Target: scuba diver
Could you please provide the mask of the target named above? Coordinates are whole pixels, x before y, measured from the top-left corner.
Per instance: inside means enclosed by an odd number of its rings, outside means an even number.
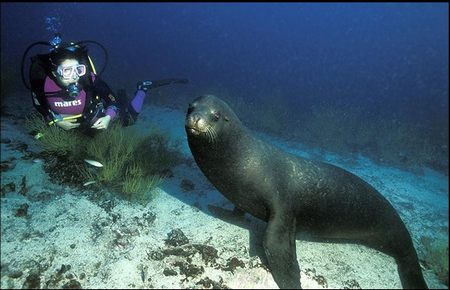
[[[107,59],[107,51],[100,43],[91,40],[74,43],[63,43],[59,34],[55,34],[54,38],[49,42],[37,42],[30,45],[23,55],[21,67],[22,79],[26,87],[31,90],[33,105],[44,118],[49,125],[55,125],[65,130],[78,128],[88,135],[92,134],[97,130],[107,129],[110,123],[118,117],[125,126],[133,124],[141,111],[147,90],[174,83],[187,83],[188,79],[168,79],[152,81],[146,80],[138,82],[134,97],[129,101],[124,90],[120,90],[117,98],[107,84],[99,77],[106,67]],[[99,45],[105,53],[105,64],[98,75],[88,54],[87,43],[93,43]],[[37,54],[31,58],[30,76],[30,87],[26,83],[24,75],[24,61],[29,50],[37,44],[51,46],[50,52],[45,54]]]

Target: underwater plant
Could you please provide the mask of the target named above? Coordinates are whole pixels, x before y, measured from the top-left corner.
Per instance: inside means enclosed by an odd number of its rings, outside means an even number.
[[[181,149],[181,140],[170,140],[170,136],[165,132],[161,132],[158,127],[149,128],[149,134],[138,141],[138,146],[139,150],[134,154],[136,160],[141,166],[143,168],[144,174],[151,175],[157,174],[162,175],[169,169],[179,163],[182,158]]]
[[[110,128],[106,131],[101,132],[94,136],[91,141],[86,144],[86,154],[89,158],[99,162],[104,165],[97,175],[97,181],[105,183],[110,183],[120,179],[123,175],[126,167],[133,159],[133,154],[136,150],[137,142],[138,137],[131,131],[127,128],[123,128],[119,123],[113,123]]]
[[[163,182],[163,177],[161,173],[173,166],[180,155],[179,150],[176,144],[171,147],[169,134],[160,132],[157,128],[150,129],[148,135],[142,136],[135,132],[132,128],[126,127],[122,127],[118,122],[109,128],[107,132],[102,132],[94,137],[88,144],[86,150],[86,156],[101,163],[103,167],[96,171],[96,175],[95,180],[104,185],[109,185],[121,194],[122,197],[143,201],[147,193]]]
[[[25,128],[33,134],[39,141],[44,151],[55,154],[62,155],[69,155],[76,157],[81,156],[83,149],[83,144],[86,137],[76,132],[68,132],[56,126],[48,126],[43,118],[35,112],[25,118]]]
[[[424,254],[425,261],[429,268],[433,270],[437,275],[440,280],[446,285],[448,285],[449,271],[449,255],[448,248],[449,244],[448,237],[449,236],[441,235],[435,238],[425,237],[421,237],[421,242],[424,247]]]
[[[158,186],[163,182],[163,178],[158,175],[144,176],[143,171],[141,167],[136,165],[131,165],[133,166],[127,168],[122,186],[122,191],[123,195],[139,202],[140,203],[145,203],[145,201],[154,197],[154,195],[149,196],[148,193],[152,193],[154,188]]]
[[[140,135],[132,128],[124,127],[118,122],[112,123],[107,130],[99,132],[92,137],[82,135],[75,130],[67,131],[55,126],[49,126],[37,114],[27,120],[27,127],[33,134],[40,133],[37,139],[42,146],[45,152],[63,154],[67,162],[64,162],[64,169],[69,172],[76,172],[79,177],[85,179],[78,182],[79,186],[94,184],[118,193],[122,197],[135,200],[141,203],[151,199],[151,191],[162,183],[164,178],[164,172],[170,169],[181,158],[180,145],[178,141],[171,143],[168,132],[161,132],[156,126],[145,135]],[[81,162],[85,159],[93,160],[103,166],[94,168],[86,163]],[[59,162],[53,162],[52,166],[57,167]],[[57,171],[49,168],[51,172]],[[71,180],[71,184],[76,183]]]

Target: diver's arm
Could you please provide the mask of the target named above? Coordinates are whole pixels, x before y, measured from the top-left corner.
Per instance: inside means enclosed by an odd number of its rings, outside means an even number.
[[[112,91],[106,83],[106,82],[101,79],[98,76],[95,80],[94,84],[94,88],[95,90],[97,95],[103,100],[104,100],[106,108],[105,114],[111,117],[111,121],[115,119],[117,115],[118,111],[118,102]]]

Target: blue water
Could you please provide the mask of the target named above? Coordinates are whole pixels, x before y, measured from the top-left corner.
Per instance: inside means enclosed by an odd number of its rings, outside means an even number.
[[[406,166],[412,164],[435,169],[448,176],[449,90],[448,3],[218,3],[17,3],[1,3],[1,43],[2,113],[5,95],[21,93],[27,97],[21,105],[33,110],[29,93],[22,83],[20,70],[22,56],[27,46],[36,41],[49,41],[55,33],[60,33],[64,41],[94,40],[104,45],[108,52],[107,67],[102,77],[114,91],[125,87],[130,94],[135,90],[137,81],[146,79],[189,78],[189,85],[160,89],[161,95],[172,98],[166,101],[182,110],[199,94],[212,93],[241,104],[242,108],[236,108],[240,117],[253,129],[266,129],[261,121],[269,119],[271,106],[275,103],[281,106],[282,116],[272,116],[280,129],[267,129],[267,133],[298,142],[305,142],[322,149],[340,151],[332,146],[339,141],[332,138],[325,142],[323,132],[340,130],[331,126],[337,119],[332,119],[333,115],[325,115],[322,119],[324,127],[314,128],[309,121],[315,109],[331,108],[342,115],[360,113],[351,125],[357,127],[367,121],[382,133],[366,140],[359,130],[352,139],[345,135],[344,150],[365,154],[379,164]],[[105,64],[104,54],[93,44],[88,50],[98,69]],[[448,201],[448,183],[440,183],[446,178],[437,174],[441,194],[435,202]],[[48,47],[42,46],[33,49],[26,59],[25,70],[27,76],[30,55],[48,52]],[[424,187],[420,178],[411,177],[411,186]],[[399,196],[392,195],[402,201],[407,200],[409,191],[407,187]],[[413,172],[429,178],[428,171],[422,168]],[[446,219],[442,231],[448,233],[448,212]],[[150,102],[159,95],[151,92],[148,98]],[[356,168],[368,177],[373,173]],[[390,139],[383,143],[383,131]],[[382,179],[391,175],[389,169]],[[274,112],[280,112],[280,108],[273,107]],[[396,136],[395,130],[404,127]]]
[[[118,79],[120,84],[134,84],[138,79],[170,76],[187,76],[197,87],[221,85],[248,98],[256,98],[264,92],[282,91],[281,96],[300,103],[328,101],[357,104],[370,104],[376,110],[395,110],[401,114],[404,110],[425,111],[423,118],[432,118],[440,114],[448,114],[448,3],[419,4],[405,3],[390,4],[268,3],[261,4],[239,3],[214,4],[152,3],[115,4],[111,3],[44,3],[22,4],[2,3],[2,55],[19,65],[24,48],[33,41],[48,41],[57,29],[66,41],[93,39],[105,45],[109,53],[109,67],[103,77],[113,83]],[[49,25],[48,18],[55,18]]]
[[[275,121],[299,123],[297,127],[306,126],[300,116],[307,116],[314,106],[329,106],[346,110],[357,107],[367,120],[388,120],[395,128],[400,123],[413,127],[411,134],[422,140],[426,138],[433,148],[422,154],[441,154],[428,162],[441,170],[448,165],[448,92],[448,3],[372,3],[366,4],[332,3],[220,3],[167,4],[159,3],[28,3],[22,4],[2,3],[1,35],[2,71],[10,77],[9,81],[17,81],[20,89],[20,60],[26,47],[34,41],[49,41],[55,32],[61,33],[64,41],[94,40],[103,44],[108,50],[109,58],[103,77],[113,89],[126,88],[129,92],[134,91],[137,80],[179,77],[189,78],[191,85],[182,89],[186,97],[177,102],[183,107],[199,93],[219,93],[222,97],[239,98],[249,103],[273,101],[287,108],[289,117]],[[102,67],[105,62],[102,51],[93,44],[89,50],[97,66]],[[410,152],[394,153],[414,160],[420,147]],[[47,47],[34,48],[30,53],[46,52]],[[414,145],[418,147],[430,146],[426,143]],[[312,136],[309,141],[314,142],[317,136]],[[382,149],[375,148],[375,155]]]

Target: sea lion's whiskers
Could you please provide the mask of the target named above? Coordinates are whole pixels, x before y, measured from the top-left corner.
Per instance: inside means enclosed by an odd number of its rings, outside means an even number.
[[[206,127],[205,133],[207,137],[208,141],[209,144],[211,141],[211,136],[209,131],[209,127]]]
[[[205,131],[206,137],[207,135],[208,143],[209,143],[211,138],[210,133],[208,129],[208,126]]]
[[[213,138],[213,142],[214,144],[217,140],[217,133],[214,127],[210,127],[210,130]]]
[[[208,133],[208,138],[210,143],[215,143],[216,139],[216,135],[214,129],[210,126],[209,125],[206,129],[207,135]]]

